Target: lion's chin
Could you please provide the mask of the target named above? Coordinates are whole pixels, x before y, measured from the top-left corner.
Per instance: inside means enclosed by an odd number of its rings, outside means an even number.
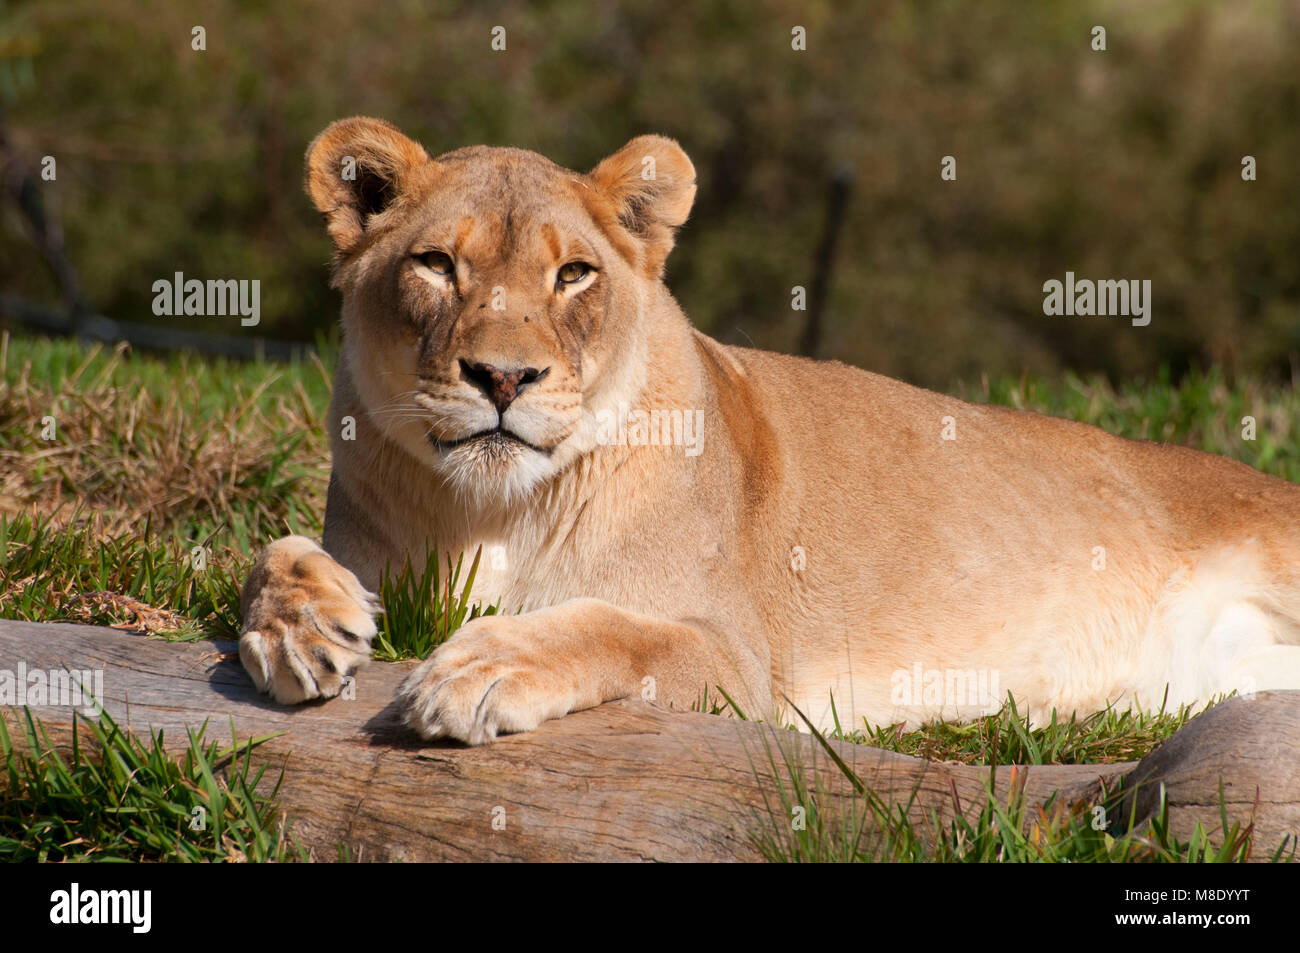
[[[552,465],[546,454],[505,433],[497,431],[448,447],[435,447],[438,470],[457,493],[483,504],[494,503],[508,504],[527,499],[552,472]]]

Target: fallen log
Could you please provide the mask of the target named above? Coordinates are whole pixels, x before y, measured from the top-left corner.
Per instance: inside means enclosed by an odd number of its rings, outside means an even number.
[[[705,861],[758,859],[755,835],[791,823],[781,787],[789,788],[791,764],[815,791],[823,815],[851,810],[854,788],[813,737],[713,715],[666,710],[637,700],[613,703],[547,723],[537,730],[476,748],[420,740],[400,724],[391,698],[412,664],[374,664],[359,676],[354,697],[288,709],[256,693],[228,642],[171,643],[101,627],[0,620],[0,670],[103,670],[103,709],[139,734],[163,729],[168,746],[185,744],[185,730],[210,721],[209,737],[221,739],[232,721],[240,738],[285,732],[256,750],[284,778],[279,798],[298,841],[318,859],[333,860],[343,845],[352,857],[379,860],[668,860]],[[1254,821],[1258,859],[1300,829],[1300,692],[1271,692],[1223,703],[1193,720],[1160,748],[1136,764],[1041,766],[1016,771],[932,762],[848,743],[829,743],[856,775],[887,804],[900,804],[921,826],[980,809],[989,783],[1004,804],[1015,784],[1029,803],[1094,804],[1123,792],[1124,814],[1143,819],[1155,811],[1163,783],[1173,828],[1185,836],[1199,820],[1208,830],[1219,828],[1221,786],[1230,823]],[[66,741],[73,720],[71,707],[33,708],[57,742]],[[13,722],[13,707],[0,711]]]

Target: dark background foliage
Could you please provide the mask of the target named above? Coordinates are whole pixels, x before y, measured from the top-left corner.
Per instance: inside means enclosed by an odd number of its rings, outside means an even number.
[[[1227,371],[1289,375],[1300,336],[1300,0],[1023,2],[884,0],[862,3],[702,0],[674,3],[239,2],[9,1],[0,8],[0,83],[12,163],[56,156],[59,178],[42,186],[46,207],[62,221],[71,258],[94,310],[123,321],[177,321],[151,316],[152,282],[181,270],[189,277],[261,279],[262,334],[301,339],[333,325],[338,303],[326,284],[330,245],[300,186],[304,146],[330,120],[357,113],[388,117],[435,153],[478,142],[529,147],[583,171],[635,134],[652,130],[676,137],[695,160],[701,181],[697,206],[669,264],[669,282],[697,325],[727,342],[796,351],[806,315],[790,310],[792,285],[809,285],[833,175],[853,172],[820,353],[935,387],[984,374],[1104,370],[1116,378],[1218,363]],[[1151,279],[1155,306],[1150,327],[1132,328],[1125,318],[1044,316],[1042,283],[1072,270],[1081,277]],[[61,293],[13,202],[0,210],[0,290],[55,304]],[[957,182],[939,180],[942,156],[957,158]],[[1256,156],[1258,181],[1241,180],[1242,156]],[[1107,27],[1107,51],[1090,49],[1092,26]],[[807,52],[791,50],[792,26],[807,28]],[[494,25],[507,27],[507,51],[490,50]],[[206,27],[207,52],[190,49],[193,26]],[[238,333],[231,320],[189,324]]]

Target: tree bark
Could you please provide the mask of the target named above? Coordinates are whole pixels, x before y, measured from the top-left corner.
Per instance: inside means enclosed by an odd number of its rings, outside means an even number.
[[[0,620],[0,670],[103,669],[103,706],[115,720],[140,734],[163,729],[168,747],[185,745],[185,729],[209,721],[209,737],[222,741],[233,722],[240,739],[283,730],[254,755],[285,775],[279,799],[298,841],[320,860],[334,860],[344,845],[354,858],[379,860],[660,861],[758,860],[755,834],[789,831],[791,816],[781,794],[793,766],[815,791],[823,817],[852,810],[855,790],[814,737],[698,712],[671,712],[636,700],[607,704],[477,748],[423,741],[400,725],[391,698],[412,664],[373,664],[357,678],[356,697],[287,708],[257,694],[228,642],[169,643],[107,628]],[[1122,815],[1143,820],[1155,810],[1163,783],[1174,829],[1185,837],[1199,819],[1211,831],[1219,827],[1221,783],[1230,822],[1254,822],[1256,860],[1300,827],[1300,692],[1271,692],[1223,703],[1195,719],[1140,763],[997,769],[992,788],[1004,803],[1015,783],[1029,803],[1091,805],[1126,791]],[[925,761],[863,746],[831,742],[836,754],[886,803],[902,805],[920,825],[979,810],[991,775],[988,768]],[[66,741],[73,719],[69,707],[33,708],[57,742]],[[13,728],[15,709],[1,710]]]

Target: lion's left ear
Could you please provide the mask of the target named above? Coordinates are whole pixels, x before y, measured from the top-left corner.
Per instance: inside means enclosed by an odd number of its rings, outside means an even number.
[[[602,161],[587,177],[594,190],[594,211],[599,219],[608,218],[638,240],[641,252],[633,263],[640,266],[651,278],[661,277],[666,259],[673,246],[675,230],[685,222],[690,212],[696,191],[694,166],[675,140],[655,135],[643,135],[631,140],[617,152]]]

